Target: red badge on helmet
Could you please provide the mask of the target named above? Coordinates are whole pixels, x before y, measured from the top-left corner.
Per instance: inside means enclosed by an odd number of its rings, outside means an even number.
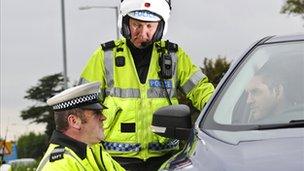
[[[149,8],[151,4],[146,2],[144,5],[145,7]]]

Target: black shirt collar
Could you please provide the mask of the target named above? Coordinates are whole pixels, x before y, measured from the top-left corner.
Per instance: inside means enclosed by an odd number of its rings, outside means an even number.
[[[146,80],[148,73],[149,66],[150,64],[151,56],[153,48],[153,44],[150,44],[150,45],[146,47],[141,49],[134,46],[133,43],[130,42],[130,40],[127,40],[127,45],[129,48],[132,55],[133,59],[137,72],[140,81],[143,85],[146,81]]]
[[[151,44],[144,48],[139,48],[135,47],[131,41],[129,40],[126,41],[126,42],[133,56],[144,56],[149,55],[150,57],[153,48],[153,44]]]
[[[57,144],[64,147],[67,147],[73,150],[82,160],[86,158],[86,156],[87,144],[84,143],[76,140],[56,130],[55,130],[52,135],[51,138],[50,143]]]

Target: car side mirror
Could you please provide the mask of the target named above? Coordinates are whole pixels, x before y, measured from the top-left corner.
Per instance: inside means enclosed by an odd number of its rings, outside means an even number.
[[[182,140],[186,140],[189,136],[192,127],[191,122],[190,109],[188,106],[184,105],[173,105],[169,106],[163,107],[159,109],[153,114],[152,125],[152,131],[157,134],[165,137],[177,139]]]

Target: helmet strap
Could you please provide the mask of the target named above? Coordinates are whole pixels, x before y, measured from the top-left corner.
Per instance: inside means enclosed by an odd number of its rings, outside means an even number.
[[[154,42],[161,40],[161,39],[163,35],[164,27],[165,23],[162,19],[160,22],[159,20],[159,23],[155,33],[154,34],[154,35],[151,41]]]
[[[131,39],[131,34],[129,26],[129,21],[130,17],[126,15],[127,16],[123,16],[122,21],[121,34],[127,39]]]

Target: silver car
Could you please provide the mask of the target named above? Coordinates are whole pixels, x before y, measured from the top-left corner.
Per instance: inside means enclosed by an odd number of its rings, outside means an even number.
[[[191,126],[190,112],[188,107],[184,105],[175,105],[162,108],[153,114],[152,130],[160,135],[186,141],[184,148],[161,166],[160,170],[228,171],[304,171],[304,35],[292,35],[290,36],[271,36],[263,38],[250,47],[230,68],[221,81],[212,97],[201,113],[193,126]]]

